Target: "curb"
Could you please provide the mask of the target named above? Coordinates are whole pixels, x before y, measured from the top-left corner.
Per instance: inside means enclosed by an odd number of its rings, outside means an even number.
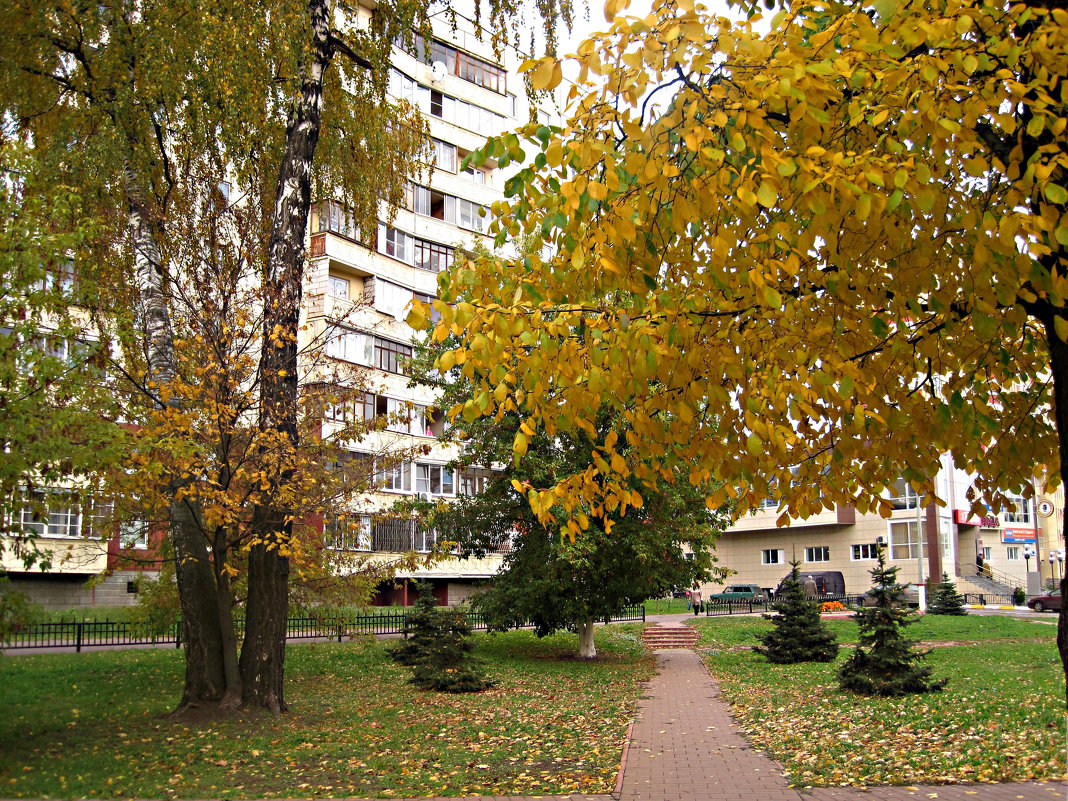
[[[621,794],[627,760],[634,722],[632,720],[628,726],[626,737],[622,751],[620,766],[614,791],[612,794],[615,798],[619,798]]]

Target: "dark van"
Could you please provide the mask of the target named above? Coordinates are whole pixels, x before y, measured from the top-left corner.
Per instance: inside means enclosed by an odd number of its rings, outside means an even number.
[[[809,571],[801,570],[800,579],[803,584],[810,575],[814,579],[820,596],[836,596],[845,594],[844,575],[839,571]],[[784,584],[789,575],[787,575],[776,589],[775,596],[779,597],[785,588]]]

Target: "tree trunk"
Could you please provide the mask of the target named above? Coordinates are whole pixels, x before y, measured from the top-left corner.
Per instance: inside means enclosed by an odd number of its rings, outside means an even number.
[[[1061,340],[1055,329],[1054,322],[1055,310],[1049,313],[1037,315],[1045,327],[1050,354],[1050,361],[1054,392],[1054,410],[1060,460],[1060,470],[1062,478],[1068,475],[1068,344]],[[1064,602],[1068,597],[1068,584],[1062,579],[1060,587],[1062,598],[1058,619],[1057,644],[1062,664],[1062,672],[1068,677],[1068,611]],[[1068,517],[1062,525],[1062,542],[1068,543]],[[1068,709],[1068,685],[1066,685],[1065,704]]]
[[[312,56],[302,73],[301,91],[287,120],[286,145],[279,172],[269,243],[260,372],[261,386],[260,430],[264,433],[278,433],[269,446],[282,452],[278,474],[272,477],[272,490],[285,485],[289,471],[286,465],[298,446],[297,417],[298,381],[297,342],[305,250],[304,243],[310,207],[312,165],[320,133],[323,77],[331,59],[330,28],[332,9],[328,0],[308,0],[308,10],[314,39]],[[283,688],[289,568],[287,553],[295,511],[270,501],[258,505],[253,512],[254,543],[249,554],[249,586],[245,637],[240,660],[245,705],[265,707],[277,713],[286,710]]]
[[[1051,372],[1053,377],[1055,422],[1057,430],[1062,481],[1068,474],[1068,344],[1061,340],[1055,331],[1052,313],[1048,318],[1041,321],[1045,324],[1050,353]],[[1068,677],[1068,609],[1065,602],[1068,598],[1068,584],[1062,579],[1060,589],[1062,597],[1061,607],[1058,618],[1057,644],[1062,663],[1062,671]],[[1062,543],[1068,542],[1068,517],[1062,527]],[[1066,685],[1065,704],[1068,709],[1068,685]]]
[[[594,640],[594,623],[592,619],[588,619],[577,623],[579,639],[579,657],[583,659],[594,659],[597,655]]]
[[[225,680],[225,692],[220,701],[220,707],[227,709],[236,708],[242,701],[242,682],[240,674],[237,644],[238,640],[234,626],[232,592],[227,563],[229,552],[226,542],[226,530],[217,529],[212,553],[216,588],[217,615],[220,631],[220,644]]]
[[[186,663],[185,687],[179,709],[219,701],[226,692],[221,633],[215,600],[216,587],[210,559],[195,507],[186,501],[172,501],[169,510],[169,532],[175,549],[176,575],[182,613]],[[177,375],[177,363],[174,347],[174,336],[158,245],[150,223],[145,218],[141,189],[136,176],[128,169],[125,176],[128,201],[128,224],[133,244],[135,274],[139,298],[142,304],[149,380],[158,388],[174,381]],[[168,486],[169,497],[174,498],[183,485],[176,477]],[[179,401],[172,396],[168,403],[177,409]]]

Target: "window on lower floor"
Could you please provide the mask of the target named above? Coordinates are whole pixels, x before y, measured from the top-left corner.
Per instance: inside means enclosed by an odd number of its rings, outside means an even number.
[[[878,547],[874,542],[870,544],[856,544],[851,546],[851,556],[852,560],[876,560]]]
[[[1006,558],[1010,561],[1021,561],[1021,548],[1018,546],[1008,546],[1006,550]]]
[[[149,543],[150,525],[148,521],[135,519],[122,522],[119,527],[120,547],[127,549],[147,549]]]
[[[327,547],[334,550],[355,551],[368,551],[372,549],[372,522],[370,517],[365,515],[329,517],[324,524],[324,539]]]
[[[768,565],[785,564],[785,551],[781,549],[763,549],[761,553],[762,564]]]
[[[806,547],[805,552],[805,563],[822,562],[830,562],[829,550],[829,546],[817,546],[815,547]]]

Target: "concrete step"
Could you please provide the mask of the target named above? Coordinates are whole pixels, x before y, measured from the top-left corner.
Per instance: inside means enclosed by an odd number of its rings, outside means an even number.
[[[643,640],[646,646],[651,649],[670,648],[684,648],[691,649],[695,647],[698,639],[698,633],[692,627],[669,627],[657,625],[652,625],[645,628],[643,635]]]

